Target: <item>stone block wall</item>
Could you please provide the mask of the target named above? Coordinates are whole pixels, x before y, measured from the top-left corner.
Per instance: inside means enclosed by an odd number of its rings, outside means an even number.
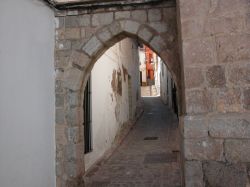
[[[183,128],[185,168],[185,183],[187,187],[221,186],[224,187],[244,187],[249,185],[250,147],[250,36],[250,0],[205,0],[207,1],[193,0],[189,1],[183,0],[179,0],[178,3],[180,14],[180,27],[183,62],[186,108],[186,115],[183,119],[182,129]]]

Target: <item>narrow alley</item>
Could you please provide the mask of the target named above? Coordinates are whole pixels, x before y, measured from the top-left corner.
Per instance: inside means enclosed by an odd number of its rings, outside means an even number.
[[[134,187],[250,187],[250,0],[13,0],[0,0],[0,86],[0,187]]]
[[[101,161],[86,173],[84,181],[87,187],[107,187],[111,186],[146,187],[150,186],[161,187],[176,187],[181,186],[181,179],[180,175],[181,173],[179,161],[179,149],[177,119],[172,111],[165,105],[161,101],[160,97],[154,96],[156,97],[142,97],[144,105],[144,113],[122,143],[113,153],[109,158]]]

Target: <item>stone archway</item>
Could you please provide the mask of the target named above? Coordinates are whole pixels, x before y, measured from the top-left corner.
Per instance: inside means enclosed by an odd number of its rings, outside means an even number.
[[[109,28],[114,22],[139,23],[138,31],[143,27],[150,32],[159,36],[158,39],[148,41],[141,36],[141,40],[147,43],[159,53],[170,69],[175,75],[178,88],[182,88],[179,92],[183,97],[182,107],[185,113],[180,119],[180,124],[182,136],[183,166],[186,185],[191,187],[195,184],[203,186],[205,181],[212,186],[218,184],[214,181],[225,181],[225,186],[243,182],[245,187],[247,182],[247,172],[249,160],[249,151],[244,147],[249,147],[250,135],[242,132],[249,132],[249,89],[248,73],[249,67],[249,15],[249,3],[245,1],[238,1],[233,4],[229,1],[225,0],[212,3],[205,1],[200,2],[194,1],[177,0],[177,6],[181,56],[181,67],[178,59],[177,40],[177,24],[176,5],[168,6],[166,0],[158,3],[132,7],[108,7],[95,10],[91,9],[85,10],[81,9],[58,11],[57,15],[55,67],[56,71],[56,122],[57,182],[58,186],[81,186],[76,182],[81,182],[81,176],[83,172],[82,133],[81,125],[82,120],[81,101],[80,91],[83,87],[87,74],[96,58],[111,44],[102,41],[97,31],[104,29],[101,33],[105,35],[105,27]],[[100,43],[99,48],[93,50],[93,56],[88,49],[86,42],[95,46],[95,42]],[[164,44],[160,51],[154,48],[163,38]],[[138,32],[134,35],[132,31],[123,30],[120,35],[132,33],[133,37],[138,37]],[[220,169],[219,175],[211,176],[209,172],[215,169]],[[233,173],[241,173],[240,177],[235,177]],[[152,45],[152,41],[156,41],[156,45]],[[108,28],[107,34],[112,33]],[[122,23],[123,29],[127,27]],[[147,35],[145,30],[143,34]]]
[[[180,89],[180,67],[175,48],[168,48],[169,45],[156,30],[146,24],[142,24],[136,21],[125,19],[115,21],[109,25],[103,27],[96,31],[96,32],[83,46],[81,50],[72,50],[69,61],[69,66],[65,70],[64,83],[64,87],[71,90],[75,91],[82,90],[85,86],[86,81],[89,74],[94,64],[99,57],[108,49],[117,42],[121,40],[126,37],[130,37],[138,39],[147,45],[157,53],[163,60],[172,74],[173,78],[179,89]]]
[[[63,24],[64,29],[57,29],[57,38],[56,63],[60,63],[60,61],[64,61],[64,66],[57,68],[56,97],[57,106],[56,111],[56,131],[57,171],[57,182],[59,186],[81,186],[82,180],[81,176],[84,172],[84,152],[83,131],[82,122],[83,124],[82,93],[92,68],[97,59],[110,47],[117,42],[126,37],[132,37],[140,40],[154,50],[163,60],[172,74],[177,86],[179,93],[181,92],[180,80],[180,66],[178,58],[176,24],[173,30],[168,28],[168,23],[164,19],[164,15],[163,10],[154,9],[152,10],[139,10],[140,14],[144,12],[148,17],[143,20],[137,20],[142,18],[133,16],[137,11],[115,12],[112,13],[113,17],[111,22],[102,18],[102,14],[85,15],[69,16],[59,18],[59,25]],[[88,25],[88,17],[92,25],[97,25],[93,29],[93,34],[83,41],[82,38],[77,36],[83,30],[90,27],[79,25]],[[69,50],[57,50],[68,45],[67,41],[75,41],[79,42],[81,47],[73,50],[72,45]],[[168,14],[174,15],[172,9]],[[107,17],[111,13],[104,13]],[[176,16],[171,19],[176,19]]]
[[[81,82],[84,75],[79,75],[84,73],[87,75],[89,70],[93,65],[98,58],[110,47],[117,42],[126,37],[130,37],[137,38],[147,45],[157,53],[163,60],[166,64],[170,71],[172,75],[174,80],[180,89],[180,67],[178,59],[176,47],[167,42],[155,29],[146,24],[142,24],[139,22],[127,19],[123,19],[121,20],[115,21],[110,24],[99,29],[96,32],[83,46],[81,50],[72,50],[69,61],[69,66],[65,69],[66,76],[64,77],[65,87],[75,91],[80,89]],[[78,74],[78,80],[74,80],[73,84],[71,80],[76,78],[76,74]],[[76,69],[81,70],[77,73]]]

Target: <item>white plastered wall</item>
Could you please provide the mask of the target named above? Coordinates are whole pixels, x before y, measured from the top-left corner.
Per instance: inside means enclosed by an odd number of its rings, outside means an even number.
[[[161,66],[160,81],[161,89],[160,87],[161,93],[161,98],[164,104],[168,104],[169,107],[172,107],[172,93],[171,74],[168,70],[165,64],[162,61],[160,62]]]
[[[54,30],[54,18],[53,11],[46,6],[42,1],[34,0],[2,0],[0,3],[0,39],[1,43],[0,48],[0,145],[0,187],[51,187],[55,186],[55,167],[54,108],[55,103],[54,94]]]
[[[116,44],[103,54],[93,67],[91,74],[92,88],[92,131],[93,151],[85,155],[85,169],[87,169],[94,164],[97,160],[101,158],[106,151],[110,149],[115,137],[123,124],[129,121],[129,101],[128,78],[127,72],[131,76],[132,106],[132,114],[135,114],[137,102],[137,96],[140,96],[139,89],[139,63],[137,44],[131,39],[127,38]],[[114,71],[117,77],[117,72],[121,72],[122,84],[122,96],[112,89],[112,81],[118,83],[112,79]]]

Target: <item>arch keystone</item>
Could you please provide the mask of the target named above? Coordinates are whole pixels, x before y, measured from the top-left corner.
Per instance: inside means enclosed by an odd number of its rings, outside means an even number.
[[[122,32],[121,23],[117,21],[115,22],[113,22],[113,23],[109,25],[109,29],[113,36],[117,35]]]
[[[138,31],[140,26],[140,23],[136,22],[137,21],[126,20],[125,21],[121,21],[122,24],[121,25],[123,30],[126,32],[133,34],[137,34]]]

